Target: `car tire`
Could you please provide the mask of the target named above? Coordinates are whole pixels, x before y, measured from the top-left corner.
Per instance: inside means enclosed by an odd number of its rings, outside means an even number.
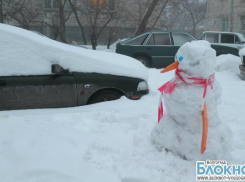
[[[100,91],[94,95],[89,99],[88,104],[93,104],[102,102],[106,101],[110,101],[119,99],[122,95],[120,92],[113,90],[103,90],[101,91]]]
[[[150,63],[148,59],[145,57],[139,56],[141,57],[138,57],[134,58],[141,62],[144,66],[149,67],[150,67]]]

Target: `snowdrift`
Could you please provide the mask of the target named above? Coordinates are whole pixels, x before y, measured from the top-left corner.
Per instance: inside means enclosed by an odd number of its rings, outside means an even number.
[[[20,28],[3,24],[0,24],[0,71],[0,76],[36,75],[46,75],[51,74],[51,64],[60,64],[62,67],[71,71],[84,72],[91,72],[138,78],[146,80],[148,79],[148,71],[141,63],[134,59],[129,57],[117,54],[99,51],[89,50],[61,43]]]

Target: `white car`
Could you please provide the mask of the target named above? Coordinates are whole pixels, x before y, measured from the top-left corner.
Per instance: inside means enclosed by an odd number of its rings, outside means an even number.
[[[211,31],[206,31],[202,33],[199,39],[204,40],[206,40],[213,44],[222,45],[224,45],[234,47],[239,49],[239,50],[245,47],[245,39],[243,35],[239,33],[233,32],[229,32]]]

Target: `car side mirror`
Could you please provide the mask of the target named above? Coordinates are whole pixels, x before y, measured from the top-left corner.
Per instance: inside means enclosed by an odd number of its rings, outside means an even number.
[[[60,75],[64,75],[66,70],[63,70],[65,69],[58,64],[53,64],[52,67],[52,73],[55,74]]]

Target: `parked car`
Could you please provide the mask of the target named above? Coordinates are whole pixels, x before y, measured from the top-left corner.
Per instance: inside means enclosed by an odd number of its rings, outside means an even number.
[[[208,41],[214,45],[222,45],[234,47],[240,49],[244,48],[245,46],[245,39],[243,35],[239,33],[233,32],[229,32],[211,31],[206,31],[201,34],[199,39],[203,40],[207,40]]]
[[[0,110],[39,108],[44,108],[67,107],[78,106],[119,99],[123,95],[130,99],[139,99],[144,95],[148,93],[148,87],[146,82],[141,79],[118,76],[106,74],[74,72],[69,72],[69,70],[64,70],[60,65],[52,65],[52,73],[54,74],[40,76],[36,75],[28,76],[20,76],[0,77]]]
[[[24,109],[37,108],[53,108],[79,106],[118,99],[123,95],[130,99],[137,100],[149,92],[147,82],[148,73],[145,67],[133,59],[129,59],[125,56],[100,51],[96,51],[74,47],[34,34],[16,27],[0,24],[0,45],[1,49],[0,58],[0,110]],[[126,62],[122,64],[121,59],[124,59]],[[135,74],[135,69],[140,72]],[[139,76],[142,71],[144,75]],[[134,69],[130,70],[133,65]]]
[[[145,66],[150,67],[160,68],[165,67],[174,62],[175,55],[178,50],[184,43],[192,41],[197,39],[191,35],[185,32],[175,31],[156,31],[152,32],[147,32],[135,37],[126,40],[117,44],[116,53],[123,54],[132,57],[142,62]],[[226,54],[232,54],[238,56],[238,49],[233,47],[218,45],[211,45],[216,51],[217,55]]]

